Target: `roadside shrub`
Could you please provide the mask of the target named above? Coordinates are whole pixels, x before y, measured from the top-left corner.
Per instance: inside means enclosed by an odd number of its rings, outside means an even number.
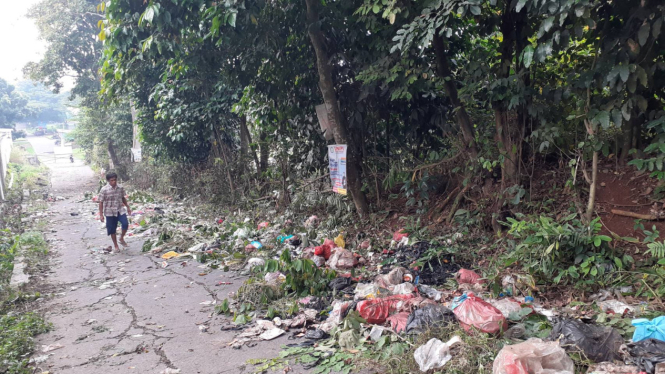
[[[509,234],[515,241],[514,248],[505,255],[504,265],[509,266],[519,264],[526,271],[532,274],[538,283],[553,283],[574,284],[578,286],[605,286],[611,279],[608,273],[623,269],[634,260],[628,255],[619,255],[608,245],[612,240],[609,236],[599,234],[602,226],[597,218],[587,225],[576,218],[577,214],[571,214],[557,222],[553,218],[541,216],[533,220],[508,218],[506,225],[510,227]]]

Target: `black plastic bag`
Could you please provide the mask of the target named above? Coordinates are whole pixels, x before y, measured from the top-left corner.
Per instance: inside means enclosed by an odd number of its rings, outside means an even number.
[[[570,319],[560,319],[554,326],[549,338],[551,340],[560,340],[560,345],[568,351],[573,352],[577,352],[581,351],[587,358],[595,362],[610,362],[620,358],[619,350],[624,340],[617,330],[610,327],[588,324],[578,320]]]
[[[350,278],[346,277],[339,277],[334,279],[329,282],[328,287],[332,290],[339,291],[344,289],[350,286],[352,282]]]
[[[307,339],[318,340],[323,339],[329,337],[329,334],[328,334],[322,330],[318,329],[314,330],[309,330],[306,332],[304,337]]]
[[[433,327],[442,326],[455,321],[455,316],[451,310],[441,305],[435,304],[428,304],[419,309],[416,310],[410,314],[407,321],[406,330],[407,333],[421,333]]]
[[[665,342],[655,339],[647,339],[634,343],[627,344],[630,355],[629,361],[639,367],[639,369],[651,374],[655,373],[656,364],[665,362]]]

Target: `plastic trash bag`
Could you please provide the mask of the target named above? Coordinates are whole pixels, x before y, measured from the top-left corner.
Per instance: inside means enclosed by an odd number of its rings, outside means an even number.
[[[373,283],[358,283],[355,289],[354,294],[355,294],[354,299],[355,300],[373,299],[391,295],[390,291],[388,289],[379,287],[379,286]]]
[[[400,312],[388,317],[386,321],[391,324],[391,328],[394,332],[399,333],[406,330],[407,323],[410,315],[410,313],[406,312]]]
[[[493,363],[493,374],[574,374],[574,363],[562,348],[555,342],[544,342],[540,339],[534,338],[519,344],[504,346],[498,354]]]
[[[343,332],[339,335],[338,342],[339,346],[344,349],[355,349],[359,346],[360,336],[355,330],[348,330]]]
[[[332,251],[332,249],[330,245],[324,245],[326,244],[319,246],[315,247],[314,253],[316,256],[320,256],[325,258],[325,260],[327,260],[331,257]]]
[[[418,291],[422,294],[435,301],[439,301],[443,298],[443,293],[429,286],[425,285],[419,285],[418,287]]]
[[[258,229],[259,230],[268,228],[270,224],[269,222],[263,222],[259,223],[257,227]]]
[[[426,372],[430,370],[443,367],[446,363],[452,359],[452,355],[450,353],[450,348],[454,345],[461,342],[460,336],[455,336],[445,343],[435,338],[431,339],[424,345],[416,349],[414,353],[414,358],[422,372]]]
[[[381,324],[385,323],[388,317],[393,314],[409,299],[413,297],[412,295],[395,295],[379,299],[366,300],[358,302],[357,309],[362,318],[371,324]]]
[[[335,252],[331,256],[327,263],[329,267],[333,269],[333,270],[348,269],[354,268],[358,263],[358,258],[354,256],[352,252],[342,248],[336,248]]]
[[[398,285],[397,285],[392,288],[392,293],[395,294],[401,294],[405,295],[407,294],[411,294],[415,291],[416,287],[411,283],[402,283]]]
[[[548,340],[559,340],[561,346],[568,351],[582,351],[586,357],[595,362],[610,362],[616,359],[620,359],[619,348],[623,344],[624,340],[617,330],[610,327],[597,325],[586,324],[582,321],[571,319],[561,319],[556,322],[550,335]]]
[[[403,233],[404,229],[400,229],[393,234],[393,239],[395,242],[399,242],[404,238],[408,238],[409,234],[404,232]]]
[[[451,310],[440,304],[436,304],[432,305],[426,305],[421,308],[416,310],[409,315],[406,325],[406,333],[421,333],[427,331],[429,328],[437,326],[442,326],[455,321],[455,315]]]
[[[500,300],[491,301],[491,305],[500,310],[507,319],[511,313],[519,313],[522,308],[520,303],[512,299],[502,299]]]
[[[305,334],[304,338],[308,339],[317,340],[323,339],[329,337],[329,333],[328,335],[325,331],[318,329],[314,330],[308,330]]]
[[[665,342],[654,339],[646,339],[635,343],[631,343],[627,345],[630,356],[628,361],[636,365],[642,370],[650,374],[655,374],[655,369],[657,364],[665,362]]]
[[[261,267],[265,265],[265,260],[261,258],[253,258],[249,259],[246,266],[245,265],[245,270],[250,270],[253,268],[258,266]]]
[[[633,342],[638,342],[642,340],[649,339],[656,339],[661,341],[665,341],[665,316],[660,316],[652,320],[644,319],[636,319],[632,321],[632,325],[636,327],[633,337]]]
[[[340,233],[334,240],[335,245],[340,248],[345,248],[345,241],[343,235]]]
[[[407,269],[403,267],[394,267],[388,274],[379,275],[375,278],[375,282],[382,287],[386,288],[403,283],[405,276],[409,273]]]
[[[483,332],[490,333],[498,333],[507,329],[507,320],[499,310],[479,297],[472,293],[468,293],[453,300],[453,311],[463,328],[468,332],[472,326]]]
[[[471,270],[465,269],[460,269],[456,275],[456,277],[458,281],[458,283],[463,284],[463,283],[474,284],[483,283],[481,279],[481,276],[475,272]]]
[[[339,291],[344,289],[350,286],[352,283],[351,279],[347,277],[337,277],[329,282],[328,284],[328,288],[335,291]]]

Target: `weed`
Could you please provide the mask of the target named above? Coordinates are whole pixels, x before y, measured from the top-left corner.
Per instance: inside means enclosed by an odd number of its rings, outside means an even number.
[[[39,334],[44,333],[50,330],[51,326],[45,322],[42,318],[33,313],[23,313],[25,314],[7,315],[0,317],[0,353],[0,372],[10,374],[27,374],[33,371],[28,369],[29,355],[32,351],[34,347],[34,342],[33,337]]]

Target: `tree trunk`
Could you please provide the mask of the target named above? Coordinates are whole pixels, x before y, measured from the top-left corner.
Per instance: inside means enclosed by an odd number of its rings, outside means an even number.
[[[336,143],[341,144],[347,144],[347,185],[357,210],[361,217],[369,214],[369,206],[365,194],[361,191],[362,185],[360,167],[361,161],[357,153],[357,149],[348,133],[345,122],[340,109],[333,82],[333,75],[329,57],[325,44],[325,38],[320,29],[317,6],[318,0],[306,0],[308,28],[308,33],[316,54],[317,66],[319,78],[319,85],[326,107],[330,124]]]
[[[596,193],[597,183],[598,161],[598,152],[594,150],[592,158],[592,173],[590,187],[588,203],[585,216],[588,223],[592,221],[595,204]]]
[[[116,153],[115,148],[113,144],[113,141],[109,139],[107,142],[107,148],[109,157],[113,164],[114,168],[121,180],[129,180],[126,170],[124,166],[120,161]]]
[[[473,160],[478,157],[478,152],[475,140],[473,125],[464,105],[459,98],[457,89],[450,65],[448,56],[446,50],[446,44],[443,38],[437,30],[436,34],[433,39],[433,43],[437,65],[437,72],[444,82],[444,88],[449,99],[455,109],[455,113],[458,125],[462,133],[465,148]]]
[[[621,147],[621,152],[619,160],[620,165],[625,166],[627,161],[628,155],[632,145],[633,133],[633,115],[629,121],[629,122],[623,124],[623,143]]]
[[[269,145],[267,141],[267,134],[263,131],[261,131],[260,136],[260,158],[259,162],[260,168],[260,173],[264,173],[268,169],[269,151]]]

